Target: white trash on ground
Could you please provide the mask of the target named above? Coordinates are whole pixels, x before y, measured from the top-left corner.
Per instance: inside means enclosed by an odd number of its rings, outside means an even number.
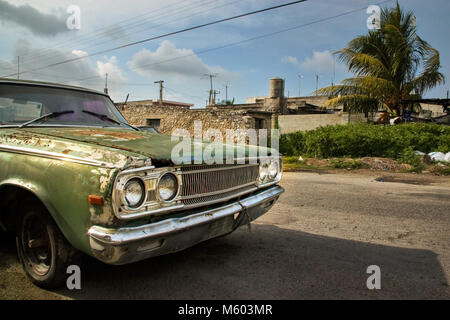
[[[445,162],[449,162],[450,164],[450,152],[449,152],[445,155],[444,160]]]
[[[441,162],[446,162],[450,163],[450,152],[449,152],[445,154],[441,152],[429,152],[428,155],[432,161]],[[421,156],[427,155],[425,153],[417,150],[418,151],[414,151],[415,154]]]
[[[432,152],[428,154],[430,156],[431,160],[439,162],[448,162],[448,160],[445,160],[446,156],[447,155],[441,152]]]

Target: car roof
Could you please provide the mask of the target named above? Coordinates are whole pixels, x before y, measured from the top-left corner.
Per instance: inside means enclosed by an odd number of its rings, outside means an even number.
[[[109,97],[108,95],[100,91],[90,89],[82,87],[67,85],[64,84],[47,82],[30,80],[24,80],[5,78],[0,78],[0,84],[8,84],[27,85],[38,86],[55,88],[59,88],[72,90],[81,91],[92,93],[99,94]]]

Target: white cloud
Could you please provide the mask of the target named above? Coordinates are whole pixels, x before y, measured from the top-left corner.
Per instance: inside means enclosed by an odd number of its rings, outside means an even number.
[[[108,74],[114,82],[123,82],[126,80],[122,74],[122,72],[118,66],[118,62],[116,56],[112,56],[104,62],[100,61],[96,62],[97,66],[97,70],[100,75]]]
[[[319,73],[327,73],[332,72],[335,63],[333,55],[330,51],[326,50],[324,51],[314,51],[312,57],[306,57],[301,63],[296,57],[290,56],[285,56],[280,60],[284,63],[288,63],[300,69],[307,71]]]
[[[331,52],[327,50],[323,51],[314,51],[312,57],[308,57],[300,64],[300,68],[308,71],[322,73],[328,72],[332,72],[334,63],[334,58]]]
[[[191,79],[199,79],[203,74],[212,73],[219,73],[221,80],[230,80],[242,77],[238,74],[227,70],[219,66],[211,66],[206,64],[196,55],[192,49],[182,48],[177,48],[173,43],[165,39],[155,51],[151,51],[147,49],[143,49],[134,55],[132,59],[127,64],[130,69],[140,74],[154,78],[164,77],[165,78],[169,77],[177,81]]]
[[[112,56],[104,62],[102,61],[96,61],[97,71],[98,74],[103,77],[108,73],[108,87],[110,92],[118,91],[121,87],[126,81],[126,79],[123,75],[122,70],[119,68],[118,63],[116,56]]]
[[[73,54],[80,57],[83,56],[87,55],[88,53],[82,50],[72,50],[72,54]]]
[[[108,73],[109,92],[112,97],[123,97],[122,87],[127,80],[123,75],[122,71],[119,67],[117,58],[113,56],[109,58],[106,57],[93,63],[90,58],[87,58],[30,72],[25,72],[19,76],[22,79],[27,79],[54,82],[82,86],[102,91],[104,86],[105,73]],[[29,42],[25,40],[20,40],[16,42],[12,57],[25,56],[21,61],[20,66],[20,71],[29,71],[43,67],[55,61],[63,61],[80,57],[87,54],[87,52],[76,50],[70,51],[62,49],[45,49],[45,55],[40,55],[41,51],[31,46]],[[17,59],[0,60],[0,64],[1,76],[12,74],[17,72]],[[33,55],[28,56],[26,55],[33,52]]]
[[[299,66],[299,62],[298,59],[292,56],[287,56],[283,57],[281,61],[284,63],[289,63],[297,67]]]

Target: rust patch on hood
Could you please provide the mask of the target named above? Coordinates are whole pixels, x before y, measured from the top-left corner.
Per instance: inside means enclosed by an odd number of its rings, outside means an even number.
[[[75,130],[71,131],[71,134],[75,135],[84,136],[110,136],[115,138],[129,140],[134,140],[141,139],[144,137],[141,135],[136,134],[129,132],[118,132],[106,130],[97,129],[93,130],[91,129],[89,130]]]

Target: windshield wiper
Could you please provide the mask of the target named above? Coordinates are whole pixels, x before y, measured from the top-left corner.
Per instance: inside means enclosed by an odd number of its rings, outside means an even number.
[[[72,113],[74,113],[74,111],[72,110],[64,110],[66,111],[52,112],[47,114],[29,121],[24,123],[19,126],[19,128],[22,128],[27,126],[33,123],[43,120],[48,120],[48,119],[57,117],[61,115]]]
[[[141,131],[139,129],[129,124],[122,122],[116,121],[118,120],[113,119],[108,116],[107,115],[94,112],[85,110],[82,110],[83,113],[86,113],[97,117],[105,121],[105,120],[121,125],[125,125],[137,131]]]

